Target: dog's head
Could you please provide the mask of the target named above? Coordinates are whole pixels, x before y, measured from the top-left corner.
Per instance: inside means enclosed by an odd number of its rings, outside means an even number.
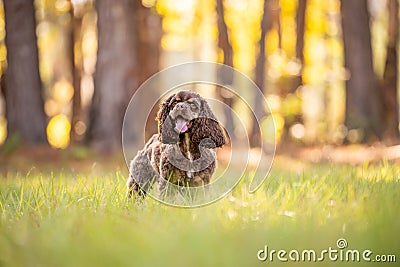
[[[226,141],[223,129],[212,112],[206,100],[196,93],[191,91],[181,91],[172,95],[161,104],[157,117],[159,128],[159,137],[161,142],[169,144],[174,144],[178,142],[183,133],[189,133],[191,142],[199,143],[204,139],[209,138],[214,142],[205,142],[201,145],[208,147],[220,147],[224,145]]]

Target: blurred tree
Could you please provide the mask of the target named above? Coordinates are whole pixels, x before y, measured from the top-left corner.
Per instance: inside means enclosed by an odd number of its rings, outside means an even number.
[[[308,0],[298,0],[298,4],[296,14],[296,58],[301,66],[304,64],[304,42],[305,24],[307,1]],[[301,67],[299,75],[296,76],[294,82],[293,86],[290,92],[293,93],[296,91],[303,82],[302,79],[302,70],[303,68]]]
[[[388,34],[386,60],[384,72],[382,93],[383,95],[383,105],[382,122],[384,126],[384,138],[393,141],[399,137],[399,121],[398,112],[399,110],[397,93],[398,81],[398,55],[397,51],[398,47],[398,33],[399,21],[398,17],[399,5],[398,0],[388,0],[388,11],[389,15],[388,26]]]
[[[46,120],[41,92],[41,82],[39,73],[38,58],[38,53],[34,1],[20,0],[3,0],[5,14],[7,55],[8,67],[5,76],[6,115],[7,121],[8,140],[18,135],[22,142],[30,144],[43,144],[47,143],[46,134]]]
[[[303,78],[304,56],[304,44],[305,26],[306,16],[307,0],[298,0],[296,12],[296,40],[295,53],[296,59],[298,64],[300,64],[299,73],[295,76],[291,85],[285,95],[285,97],[295,94],[300,87],[303,83]],[[281,139],[288,141],[290,138],[289,131],[292,126],[298,123],[304,123],[301,112],[296,114],[291,114],[290,118],[286,117]]]
[[[374,72],[372,59],[371,36],[369,22],[369,15],[367,5],[367,0],[342,0],[341,5],[343,36],[345,60],[345,66],[348,71],[350,76],[346,82],[346,101],[345,124],[349,131],[354,130],[355,135],[351,135],[352,142],[358,141],[365,142],[374,136],[379,138],[382,132],[381,121],[382,108],[381,103],[376,76]]]
[[[103,150],[111,151],[121,146],[122,124],[125,110],[131,95],[137,87],[137,73],[134,69],[140,66],[137,64],[135,10],[135,1],[123,0],[107,1],[109,0],[99,0],[95,2],[98,16],[98,53],[96,71],[94,78],[95,89],[91,108],[90,112],[89,125],[87,136],[88,142],[94,147]]]
[[[155,6],[150,7],[146,7],[139,3],[141,1],[135,1],[135,11],[137,44],[137,59],[140,64],[140,68],[137,69],[138,73],[138,81],[140,85],[153,75],[159,71],[161,48],[161,40],[163,32],[162,29],[162,23],[161,16],[157,14]],[[147,137],[151,137],[156,132],[158,127],[155,119],[158,108],[154,108],[150,113],[148,117],[149,121],[146,126],[145,131]],[[150,103],[151,100],[143,99],[143,103]],[[150,88],[155,91],[159,88]],[[145,96],[152,97],[150,93]]]
[[[269,5],[267,0],[264,0],[264,5],[263,3],[264,10],[261,22],[261,34],[259,42],[259,51],[258,55],[256,59],[255,76],[255,82],[258,87],[264,95],[265,91],[265,40],[267,32],[271,26],[270,20],[268,17],[268,11]],[[250,146],[256,147],[261,145],[261,138],[260,127],[255,117],[253,116],[251,133],[250,134]],[[255,98],[254,110],[255,114],[259,116],[265,116],[265,112],[262,99]]]
[[[217,0],[216,7],[217,12],[218,34],[218,46],[220,50],[221,48],[223,55],[223,63],[229,66],[233,66],[233,52],[231,44],[229,40],[228,29],[225,19],[223,1],[221,0]],[[231,79],[226,81],[232,83],[233,79],[233,77],[227,77]]]
[[[233,67],[233,51],[232,46],[229,40],[228,29],[225,19],[223,0],[217,0],[216,3],[217,18],[218,36],[218,47],[223,55],[223,64]],[[218,87],[217,91],[223,102],[225,104],[231,108],[229,109],[225,109],[225,126],[227,131],[230,135],[230,139],[235,139],[234,130],[234,123],[233,118],[232,109],[234,98],[234,94],[224,88]],[[228,85],[228,86],[233,84],[233,72],[228,73],[221,71],[223,69],[218,69],[217,72],[219,79],[223,81],[224,85]]]
[[[82,123],[83,119],[83,111],[81,102],[81,83],[83,71],[83,56],[81,47],[82,45],[82,20],[84,15],[86,11],[86,7],[83,5],[76,8],[71,2],[70,7],[71,5],[70,12],[71,22],[69,26],[69,48],[70,58],[72,69],[72,79],[74,91],[73,98],[72,108],[71,131],[71,138],[72,142],[78,142],[83,138],[82,134],[79,130],[79,123]]]
[[[157,14],[154,6],[149,8],[142,5],[139,1],[135,1],[136,9],[135,8],[136,15],[135,15],[137,35],[137,49],[138,53],[137,57],[140,64],[138,80],[139,84],[141,84],[154,74],[159,71],[159,65],[161,50],[162,24],[161,16]]]

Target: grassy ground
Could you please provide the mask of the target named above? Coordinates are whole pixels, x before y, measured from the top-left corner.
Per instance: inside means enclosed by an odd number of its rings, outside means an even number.
[[[400,165],[385,163],[355,167],[343,165],[302,165],[289,167],[287,161],[278,158],[266,183],[254,194],[248,194],[245,181],[240,183],[231,194],[217,202],[202,208],[186,209],[165,206],[149,198],[140,204],[125,198],[125,181],[126,171],[106,170],[97,171],[95,167],[81,172],[56,168],[53,172],[36,168],[25,171],[4,171],[0,175],[0,266],[258,266],[276,265],[307,266],[398,266],[400,259]],[[371,260],[378,254],[396,256],[397,263],[382,263],[372,262],[348,263],[329,260],[328,255],[322,262],[281,262],[275,257],[273,261],[259,262],[256,253],[267,245],[269,249],[290,251],[296,249],[301,252],[306,249],[314,249],[318,254],[325,249],[338,249],[336,243],[339,238],[345,238],[348,244],[347,249],[372,250]]]

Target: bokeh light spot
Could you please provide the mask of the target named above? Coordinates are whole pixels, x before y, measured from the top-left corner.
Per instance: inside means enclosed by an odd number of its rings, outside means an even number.
[[[60,114],[53,117],[48,124],[47,129],[47,133],[48,141],[51,146],[55,148],[59,148],[63,149],[67,147],[69,145],[70,139],[70,135],[71,125],[69,120],[66,115]]]
[[[74,91],[72,85],[67,80],[63,79],[59,80],[54,86],[53,91],[53,96],[54,98],[57,102],[66,104],[67,103],[72,99]]]
[[[4,143],[5,139],[6,141],[7,133],[7,125],[6,121],[4,117],[0,116],[0,144]]]

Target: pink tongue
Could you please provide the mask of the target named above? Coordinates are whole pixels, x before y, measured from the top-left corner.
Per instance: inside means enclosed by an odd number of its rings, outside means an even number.
[[[177,119],[176,123],[176,127],[175,128],[181,133],[186,132],[188,130],[187,123],[186,121],[181,119]]]

